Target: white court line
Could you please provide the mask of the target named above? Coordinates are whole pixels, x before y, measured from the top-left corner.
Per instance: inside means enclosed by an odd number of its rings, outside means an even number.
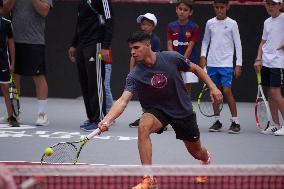
[[[0,130],[20,130],[27,129],[31,129],[38,128],[36,126],[26,125],[20,124],[20,127],[12,127],[8,125],[10,124],[0,124]]]

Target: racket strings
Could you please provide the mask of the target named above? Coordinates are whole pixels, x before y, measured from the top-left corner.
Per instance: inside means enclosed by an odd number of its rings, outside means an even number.
[[[77,150],[75,146],[73,144],[69,143],[60,143],[53,147],[52,146],[53,152],[54,153],[50,156],[48,156],[44,155],[42,161],[43,162],[50,164],[63,163],[75,163],[77,160]]]
[[[257,104],[257,115],[260,125],[264,128],[265,128],[269,120],[268,116],[267,115],[267,111],[266,106],[264,101],[259,101]]]
[[[199,108],[202,114],[206,116],[213,116],[215,115],[212,101],[211,102],[210,91],[208,88],[204,90],[200,99]],[[219,106],[219,110],[217,111],[221,112],[223,106],[222,102]]]

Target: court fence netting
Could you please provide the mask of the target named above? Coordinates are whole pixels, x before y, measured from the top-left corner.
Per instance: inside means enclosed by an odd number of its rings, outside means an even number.
[[[157,187],[160,189],[284,189],[284,164],[268,165],[193,165],[156,165],[152,166],[118,165],[30,165],[1,165],[9,170],[19,188],[32,189],[127,189],[131,188],[141,181],[143,175],[151,175],[155,177],[157,181]],[[195,180],[197,176],[208,176],[206,182],[199,183]]]

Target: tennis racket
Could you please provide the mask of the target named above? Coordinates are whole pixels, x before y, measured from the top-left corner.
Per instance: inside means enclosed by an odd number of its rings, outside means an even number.
[[[9,96],[13,111],[14,116],[17,117],[19,116],[20,112],[20,103],[19,99],[20,95],[19,92],[16,87],[13,75],[13,73],[11,73],[10,76],[9,92]]]
[[[267,129],[272,121],[270,109],[268,103],[264,94],[263,89],[261,85],[261,76],[260,72],[257,72],[257,77],[258,89],[256,101],[255,106],[255,117],[256,123],[259,129],[263,130]]]
[[[81,153],[82,149],[87,142],[91,139],[98,135],[100,133],[100,129],[98,127],[97,129],[85,137],[81,140],[72,142],[60,142],[50,147],[51,148],[53,149],[53,154],[49,156],[48,156],[44,153],[42,156],[41,160],[41,164],[75,164],[78,162],[80,153]]]
[[[203,115],[207,117],[212,117],[216,115],[219,115],[222,110],[223,106],[223,100],[220,104],[213,106],[213,104],[211,100],[210,94],[210,90],[206,84],[204,84],[202,89],[199,95],[198,96],[198,106],[201,113]]]

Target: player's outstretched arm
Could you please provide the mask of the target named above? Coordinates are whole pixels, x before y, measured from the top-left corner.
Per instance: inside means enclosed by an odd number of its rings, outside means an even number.
[[[107,131],[109,126],[110,126],[110,122],[111,124],[115,119],[121,115],[127,106],[127,105],[131,99],[133,95],[132,93],[128,91],[124,91],[120,98],[114,103],[109,112],[99,124],[98,126],[102,132]]]
[[[263,51],[262,53],[262,48],[266,41],[264,40],[262,40],[259,45],[258,50],[257,56],[254,64],[255,71],[258,72],[261,70],[262,62],[262,57]]]

